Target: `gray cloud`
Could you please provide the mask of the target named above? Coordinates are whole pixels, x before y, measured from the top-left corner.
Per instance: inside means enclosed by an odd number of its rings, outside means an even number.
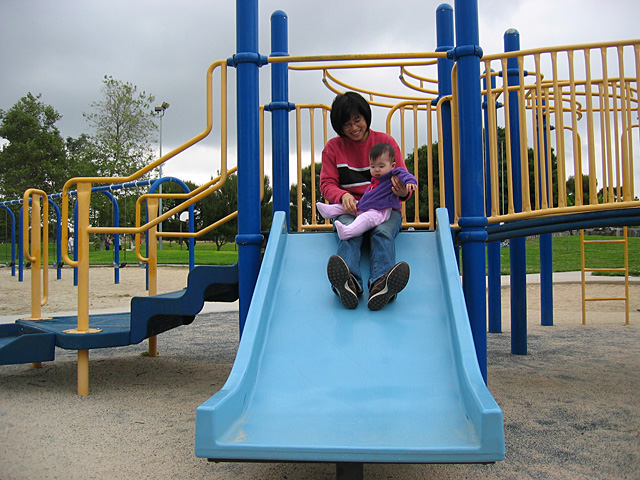
[[[204,98],[206,69],[212,61],[231,56],[235,50],[235,3],[224,0],[154,1],[127,1],[77,0],[65,1],[31,0],[27,2],[4,0],[0,3],[2,26],[0,30],[0,108],[6,110],[28,92],[41,93],[43,102],[53,105],[64,117],[59,124],[62,135],[75,137],[90,130],[81,113],[89,111],[91,102],[100,99],[101,82],[104,75],[127,81],[171,104],[164,119],[163,138],[165,149],[174,147],[198,134],[204,126],[205,116]],[[432,51],[435,47],[435,9],[442,2],[376,0],[344,2],[340,0],[313,2],[294,0],[264,0],[259,6],[260,52],[266,55],[270,50],[270,16],[274,10],[284,10],[289,18],[289,50],[292,55],[413,51]],[[521,31],[522,49],[540,46],[636,38],[640,6],[636,0],[611,0],[607,2],[570,0],[559,2],[544,0],[539,2],[484,0],[479,2],[481,44],[486,53],[502,50],[502,35],[507,28],[514,27]],[[311,83],[291,85],[291,101],[320,100],[328,103],[333,95],[320,85],[319,76]],[[266,66],[262,72],[261,99],[267,103],[269,95],[269,73]]]

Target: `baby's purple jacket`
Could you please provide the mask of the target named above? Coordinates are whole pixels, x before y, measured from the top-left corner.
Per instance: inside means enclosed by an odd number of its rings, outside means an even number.
[[[358,202],[357,209],[363,211],[372,209],[381,210],[388,208],[392,208],[396,210],[401,210],[401,203],[398,197],[392,191],[392,176],[396,175],[403,184],[412,183],[417,184],[417,179],[404,168],[394,168],[392,171],[380,177],[372,177],[370,184],[361,198]]]

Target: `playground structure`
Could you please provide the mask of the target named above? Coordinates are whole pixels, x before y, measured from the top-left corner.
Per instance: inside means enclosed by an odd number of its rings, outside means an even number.
[[[485,243],[489,252],[489,332],[500,328],[499,240],[511,239],[512,352],[526,354],[526,280],[524,235],[541,234],[542,324],[552,324],[550,232],[587,227],[638,224],[640,205],[634,194],[634,165],[637,161],[640,67],[640,40],[520,51],[516,30],[505,33],[505,54],[482,55],[477,36],[477,10],[473,1],[456,1],[456,38],[454,43],[453,8],[438,6],[437,51],[411,54],[304,57],[288,56],[285,13],[276,11],[272,17],[272,56],[260,56],[257,45],[257,2],[238,3],[238,51],[232,58],[213,63],[207,73],[207,125],[205,131],[130,177],[70,179],[62,193],[62,245],[66,242],[70,186],[77,185],[78,211],[77,232],[78,258],[73,260],[63,253],[64,262],[78,269],[78,316],[65,319],[66,343],[61,347],[78,349],[78,393],[88,394],[88,350],[126,342],[135,343],[191,321],[202,301],[239,298],[242,339],[232,373],[224,389],[197,410],[196,454],[217,459],[361,462],[482,462],[499,460],[505,455],[501,413],[485,386],[487,317]],[[408,326],[414,340],[427,342],[430,334],[443,348],[425,356],[421,344],[374,382],[353,367],[350,378],[371,380],[360,385],[372,402],[350,436],[339,430],[324,432],[310,419],[321,406],[303,395],[327,395],[323,421],[336,428],[355,417],[335,404],[362,401],[352,383],[344,385],[338,368],[311,386],[305,382],[330,361],[318,358],[324,351],[303,343],[324,322],[336,324],[323,334],[346,340],[350,334],[328,292],[321,304],[327,311],[311,325],[297,325],[300,304],[293,300],[303,286],[283,282],[283,273],[306,252],[322,253],[306,266],[320,275],[332,246],[327,233],[289,234],[289,111],[296,111],[296,146],[299,173],[303,166],[302,112],[310,117],[309,163],[315,172],[315,110],[321,110],[323,141],[327,141],[327,105],[288,102],[288,76],[302,70],[321,70],[324,83],[335,92],[349,89],[365,93],[373,107],[388,110],[386,129],[397,137],[404,155],[427,144],[427,178],[419,175],[419,160],[414,172],[421,186],[413,201],[427,194],[430,207],[404,224],[425,231],[400,233],[398,251],[438,280],[434,286],[412,279],[413,299],[433,290],[442,294],[432,300],[441,314],[433,323],[419,322],[408,305],[392,305],[397,316],[417,320]],[[189,293],[198,285],[198,298],[163,306],[151,287],[146,302],[158,309],[141,324],[134,310],[113,320],[88,315],[88,234],[149,234],[149,270],[153,275],[157,224],[220,188],[232,170],[227,167],[227,67],[237,69],[238,149],[238,265],[223,271],[207,272],[208,286],[202,290],[203,278],[189,280]],[[213,126],[213,73],[219,75],[221,176],[187,195],[145,194],[137,201],[136,227],[92,227],[88,222],[92,184],[132,182],[210,134]],[[260,260],[263,237],[260,222],[261,144],[265,110],[272,115],[273,207],[276,214],[264,261]],[[414,93],[383,95],[338,79],[335,70],[399,70],[402,84]],[[260,67],[270,64],[274,88],[271,102],[261,110],[257,80]],[[450,373],[446,380],[436,377],[436,399],[425,404],[427,370],[436,361]],[[9,346],[42,334],[42,322],[20,320]],[[445,240],[448,222],[462,251],[462,292],[456,292],[455,254]],[[299,192],[298,231],[331,228],[315,221],[315,178],[312,174],[311,224],[302,224],[302,198]],[[369,348],[378,354],[396,341],[404,347],[406,340],[389,327]],[[31,202],[31,225],[40,224],[40,198],[47,205],[45,192],[26,192],[24,204]],[[433,418],[444,415],[459,426],[460,437],[444,439]],[[31,259],[34,272],[39,270],[40,229],[31,228]],[[291,358],[304,374],[297,388],[285,384],[296,372],[283,369]],[[166,212],[158,212],[158,198],[179,198],[185,202]],[[438,141],[438,185],[434,185],[432,145]],[[410,437],[404,443],[391,433],[399,421]],[[191,238],[202,232],[162,232],[162,236]],[[498,127],[504,128],[504,161],[500,156]],[[398,379],[399,374],[417,390],[406,394]],[[148,222],[141,224],[141,202],[147,202]],[[352,342],[346,344],[355,358],[365,354]],[[567,192],[565,186],[569,175],[575,176],[575,191]],[[31,290],[41,305],[39,278]],[[362,326],[381,327],[366,315]],[[588,176],[588,202],[582,184],[585,172]],[[391,423],[370,424],[371,417]],[[120,332],[106,331],[117,323]],[[181,291],[164,297],[178,299]],[[437,69],[436,77],[422,72]],[[205,290],[222,294],[206,297]],[[37,305],[31,317],[40,318]],[[376,402],[374,392],[387,403]],[[64,335],[56,331],[54,342]]]
[[[23,244],[25,224],[23,220],[23,198],[9,201],[0,202],[0,207],[7,212],[11,230],[11,235],[9,241],[11,245],[11,260],[9,264],[12,268],[11,275],[16,276],[16,265],[18,269],[18,280],[22,282],[25,265],[24,258],[24,250],[15,246]],[[132,182],[96,187],[92,187],[92,193],[102,193],[110,200],[113,210],[113,222],[115,227],[119,227],[120,217],[120,210],[118,200],[114,197],[113,192],[140,187],[150,186],[148,193],[153,193],[162,183],[171,182],[178,184],[185,192],[189,192],[188,186],[179,179],[172,177],[162,177],[154,181],[148,180],[137,180]],[[57,271],[57,279],[61,279],[61,270],[64,264],[62,257],[62,249],[72,245],[74,260],[77,260],[78,248],[75,234],[69,240],[73,240],[72,244],[62,245],[62,221],[59,208],[53,201],[63,195],[60,193],[48,195],[48,204],[54,208],[56,216],[55,230],[56,234],[56,260],[53,265]],[[116,233],[114,237],[113,250],[114,254],[113,263],[115,284],[119,284],[119,269],[127,265],[120,262],[120,253],[121,247],[120,234]],[[195,263],[193,245],[193,238],[189,238],[189,268],[193,269]],[[11,209],[12,205],[21,205],[17,223],[14,213]],[[74,206],[74,214],[73,225],[77,224],[77,202]],[[189,206],[187,214],[193,218],[193,206]],[[74,285],[77,285],[77,269],[74,267]],[[139,259],[142,265],[147,266],[146,259]],[[75,195],[76,191],[70,191],[69,195]],[[188,230],[193,233],[193,224]],[[147,290],[148,288],[148,273],[147,275]],[[16,239],[16,227],[18,232]]]

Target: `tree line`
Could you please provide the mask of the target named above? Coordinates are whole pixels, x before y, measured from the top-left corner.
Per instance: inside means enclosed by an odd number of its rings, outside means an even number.
[[[83,114],[92,133],[64,139],[56,125],[62,117],[57,110],[43,101],[42,95],[29,92],[6,111],[0,109],[0,137],[3,141],[0,150],[0,201],[20,199],[28,188],[41,189],[49,194],[60,192],[68,179],[75,177],[100,177],[129,176],[155,160],[154,147],[157,137],[156,113],[154,107],[155,96],[137,88],[134,84],[105,76],[101,88],[101,98],[89,105],[90,111]],[[222,188],[195,206],[194,227],[198,230],[237,210],[237,176],[231,176]],[[135,200],[148,189],[139,187],[112,192],[118,203],[120,214],[119,225],[132,227],[135,223]],[[95,226],[113,225],[113,206],[105,195],[93,194],[91,204],[91,224]],[[238,223],[232,221],[200,238],[216,242],[219,248],[225,243],[234,241]],[[263,225],[266,229],[270,224],[271,190],[268,177],[265,177],[265,196],[263,202]],[[9,214],[0,212],[0,242],[8,242],[10,237]],[[163,231],[179,231],[183,228],[177,216],[163,223]],[[177,185],[165,182],[162,193],[184,193]],[[162,203],[165,211],[176,205],[176,201],[166,200]],[[200,186],[187,181],[187,186],[192,190]],[[18,206],[13,209],[17,219]]]
[[[82,114],[94,133],[63,139],[56,124],[62,117],[52,106],[44,103],[40,95],[26,94],[8,111],[0,110],[0,138],[4,139],[0,152],[0,200],[20,199],[27,188],[37,188],[49,193],[60,192],[65,182],[70,178],[80,176],[128,176],[155,160],[153,146],[157,137],[156,113],[153,107],[155,96],[139,90],[135,85],[105,75],[101,89],[102,98],[90,104],[91,112]],[[197,231],[237,210],[237,177],[233,174],[222,188],[195,205],[194,226]],[[506,180],[505,130],[498,128],[498,165],[499,211],[504,214],[509,201]],[[115,191],[120,211],[120,226],[134,225],[135,201],[146,190],[142,188]],[[113,208],[110,201],[104,195],[92,195],[91,224],[104,227],[113,224]],[[217,243],[218,248],[235,239],[238,223],[234,220],[200,237]],[[311,166],[302,170],[303,210],[303,222],[311,224]],[[440,207],[439,188],[438,143],[432,143],[432,160],[434,209]],[[267,231],[271,223],[271,190],[269,178],[265,175],[265,196],[262,202],[262,228]],[[419,187],[419,209],[421,218],[426,218],[429,211],[427,182],[421,181]],[[418,175],[420,179],[427,179],[428,146],[424,145],[418,149]],[[533,149],[529,148],[529,171],[531,202],[535,202],[534,156]],[[558,188],[555,152],[552,150],[553,204],[558,204]],[[176,216],[163,223],[163,231],[187,231]],[[293,184],[290,191],[291,219],[297,218],[297,184]],[[573,205],[575,196],[575,178],[570,176],[567,182],[567,205]],[[8,219],[0,214],[0,238],[8,238]],[[164,193],[183,193],[178,185],[166,182],[163,186]],[[315,173],[316,199],[322,199],[319,190],[319,175],[321,166],[318,162]],[[583,174],[584,203],[589,203],[588,176]],[[414,170],[415,155],[410,152],[405,161],[410,172]],[[177,205],[177,200],[163,200],[165,211]],[[408,219],[414,216],[414,202],[407,202]],[[186,180],[187,185],[192,191],[199,186]],[[297,229],[294,219],[292,229]],[[319,215],[316,221],[323,222]]]

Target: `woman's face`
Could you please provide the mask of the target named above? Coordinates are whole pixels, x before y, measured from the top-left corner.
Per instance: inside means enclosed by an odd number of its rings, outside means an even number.
[[[343,133],[350,139],[356,142],[361,142],[365,141],[368,137],[369,132],[367,126],[366,122],[363,116],[359,115],[352,115],[349,121],[343,125]]]

